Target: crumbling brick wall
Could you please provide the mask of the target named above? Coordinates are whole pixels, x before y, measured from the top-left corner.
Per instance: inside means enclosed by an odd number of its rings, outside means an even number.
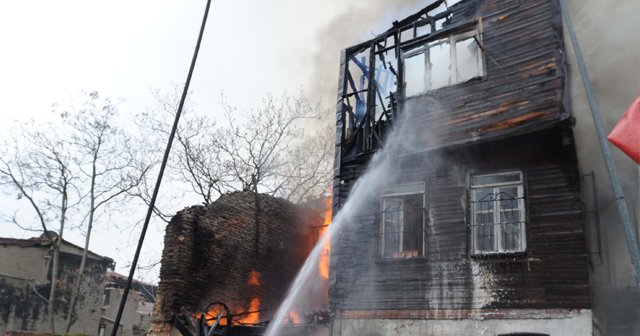
[[[166,228],[159,287],[159,302],[161,306],[156,310],[157,318],[165,321],[173,315],[181,313],[182,306],[202,309],[208,302],[219,301],[227,303],[234,312],[248,307],[252,299],[259,297],[261,314],[259,319],[263,320],[274,314],[295,275],[312,247],[312,227],[323,224],[320,215],[306,208],[299,207],[285,200],[260,193],[258,217],[259,234],[256,230],[256,195],[251,192],[236,192],[221,196],[218,200],[207,206],[200,205],[187,208],[176,214]],[[250,282],[252,271],[259,274],[259,285]],[[256,252],[256,236],[260,236]]]

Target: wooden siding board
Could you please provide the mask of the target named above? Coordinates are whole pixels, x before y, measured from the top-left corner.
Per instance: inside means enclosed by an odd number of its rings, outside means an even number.
[[[338,257],[332,260],[332,272],[339,274],[331,300],[333,307],[340,310],[395,309],[469,309],[481,307],[490,308],[530,308],[534,309],[563,308],[573,309],[590,307],[589,286],[582,212],[580,204],[577,166],[573,147],[564,143],[568,133],[562,126],[553,129],[471,147],[441,151],[440,155],[449,159],[440,160],[457,169],[423,167],[424,172],[416,173],[414,167],[410,168],[412,178],[420,178],[428,184],[428,218],[425,247],[425,258],[404,260],[380,260],[377,256],[379,217],[375,215],[359,216],[360,224],[345,229],[340,236],[340,242],[332,250]],[[471,172],[493,170],[501,167],[525,171],[528,218],[527,228],[528,250],[525,254],[482,257],[470,256],[468,251],[467,194],[466,177]],[[479,284],[473,267],[489,271],[491,286]],[[364,170],[362,165],[348,168],[357,173],[351,180],[345,180],[343,186],[351,185]],[[377,204],[371,204],[360,212],[375,214],[379,210]]]
[[[429,309],[522,308],[540,309],[557,308],[577,309],[590,307],[589,284],[582,208],[579,198],[579,180],[574,146],[564,141],[573,137],[566,129],[568,115],[563,99],[566,78],[561,28],[558,24],[559,13],[556,0],[509,1],[505,0],[466,0],[452,7],[451,26],[483,16],[486,76],[399,102],[405,106],[419,110],[415,122],[424,125],[424,148],[445,157],[449,167],[438,167],[417,155],[403,158],[407,163],[401,173],[405,181],[427,183],[427,229],[425,233],[425,257],[406,260],[381,260],[378,256],[379,205],[377,201],[362,208],[355,224],[348,226],[332,241],[332,285],[330,299],[333,307],[338,310]],[[524,170],[527,213],[527,252],[517,255],[471,256],[469,252],[469,232],[466,177],[473,172],[494,171],[500,169],[520,169]],[[337,159],[334,188],[340,200],[345,200],[358,177],[364,175],[371,151],[357,156],[355,147],[336,141]],[[384,126],[381,133],[388,134],[389,128]],[[337,211],[341,204],[333,203]]]
[[[428,92],[422,96],[412,97],[400,102],[401,106],[421,109],[417,122],[423,123],[430,136],[431,141],[426,143],[426,148],[437,148],[502,138],[551,127],[556,123],[569,117],[564,107],[563,94],[565,86],[562,29],[558,23],[559,13],[556,0],[511,1],[507,0],[468,0],[451,8],[452,14],[448,27],[452,27],[482,17],[482,39],[486,73],[482,78]],[[435,100],[436,104],[426,102]]]

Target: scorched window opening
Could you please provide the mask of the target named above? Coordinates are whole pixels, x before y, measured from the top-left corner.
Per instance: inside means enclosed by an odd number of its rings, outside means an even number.
[[[381,199],[380,229],[379,246],[379,257],[385,259],[401,259],[423,257],[424,255],[425,209],[424,184],[410,184],[412,185],[397,186],[390,189],[382,194]]]
[[[484,63],[482,50],[480,45],[481,37],[480,30],[477,28],[470,31],[453,33],[445,37],[431,40],[403,51],[404,97],[416,96],[437,89],[465,82],[471,79],[484,76]]]

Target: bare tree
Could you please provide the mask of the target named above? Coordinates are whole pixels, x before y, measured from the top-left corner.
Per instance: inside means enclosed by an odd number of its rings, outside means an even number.
[[[136,140],[147,150],[139,155],[138,160],[153,167],[149,175],[150,179],[144,179],[140,185],[130,192],[149,206],[157,174],[157,168],[163,155],[164,147],[169,137],[181,92],[181,88],[174,84],[173,90],[162,92],[158,90],[151,92],[155,99],[155,105],[146,112],[137,115],[136,122],[143,136]],[[184,194],[179,173],[183,157],[181,144],[187,141],[193,141],[192,137],[200,135],[191,133],[192,126],[194,131],[204,130],[208,129],[209,120],[205,119],[192,122],[192,103],[187,100],[183,109],[183,116],[179,125],[176,138],[164,175],[163,185],[171,185],[171,188],[164,188],[160,194],[154,206],[153,211],[157,218],[164,222],[168,223],[177,209],[176,204],[180,203],[180,199],[184,198]]]
[[[331,172],[333,168],[333,152],[334,148],[333,137],[334,131],[333,127],[327,126],[315,132],[312,136],[306,137],[303,141],[287,151],[284,155],[285,159],[274,175],[273,181],[270,182],[270,191],[273,195],[287,199],[295,203],[303,202],[308,197],[317,197],[327,190],[332,179]]]
[[[57,119],[49,124],[32,122],[20,128],[13,139],[6,140],[0,160],[0,186],[7,192],[17,192],[18,196],[26,199],[34,212],[45,238],[52,241],[51,288],[48,301],[48,310],[51,333],[56,333],[54,302],[60,298],[56,290],[59,279],[59,253],[64,231],[76,226],[83,231],[85,238],[81,261],[76,273],[67,309],[64,330],[68,333],[76,318],[76,308],[84,279],[92,233],[101,216],[128,205],[132,190],[142,184],[149,169],[148,165],[141,165],[127,132],[120,127],[116,104],[108,99],[101,99],[95,91],[82,96],[82,103],[78,106],[71,105],[57,113]],[[19,222],[18,215],[4,216],[22,228],[33,229]],[[56,235],[48,227],[48,223],[55,219],[60,222]],[[75,210],[70,217],[69,209]]]
[[[51,241],[52,252],[50,288],[47,304],[49,326],[52,334],[55,333],[55,318],[54,305],[57,295],[56,291],[59,275],[59,254],[67,219],[68,210],[78,204],[79,195],[74,185],[76,178],[72,169],[72,157],[64,141],[55,135],[61,134],[60,129],[49,124],[39,129],[33,123],[14,128],[14,133],[20,136],[12,139],[5,139],[0,157],[0,187],[4,187],[5,191],[18,193],[18,199],[25,198],[31,208],[35,213],[37,221],[43,232],[43,238]],[[58,220],[58,229],[57,234],[48,229],[47,223],[54,220]],[[24,228],[32,228],[29,224],[19,225],[18,216],[14,214],[12,221]]]
[[[318,106],[311,105],[304,95],[300,94],[297,98],[285,95],[278,99],[270,95],[265,98],[260,107],[247,113],[241,113],[235,108],[223,102],[224,113],[227,125],[220,127],[213,138],[213,146],[218,147],[223,154],[224,167],[229,170],[242,189],[249,189],[254,184],[266,192],[275,193],[278,189],[276,181],[282,169],[295,158],[289,155],[295,152],[296,147],[303,143],[305,136],[304,130],[301,123],[305,121],[316,120],[322,115]],[[237,184],[229,185],[230,189],[239,188]],[[298,155],[298,159],[304,159]]]
[[[75,155],[74,162],[81,177],[82,187],[86,193],[83,197],[84,203],[88,203],[85,218],[86,223],[84,248],[67,314],[65,332],[68,333],[75,319],[76,305],[81,288],[87,260],[91,236],[98,212],[104,208],[121,207],[132,197],[130,191],[139,186],[143,181],[150,166],[140,166],[132,147],[130,138],[117,124],[117,107],[109,99],[101,100],[96,92],[92,92],[80,108],[67,111],[63,114],[64,121],[70,126],[69,143]]]
[[[223,101],[221,122],[214,123],[210,115],[198,113],[191,108],[187,109],[177,131],[176,140],[169,165],[174,181],[182,182],[206,204],[213,202],[218,196],[226,192],[253,189],[257,186],[258,191],[268,193],[297,202],[312,194],[319,195],[324,191],[329,180],[332,157],[332,137],[328,128],[305,135],[305,126],[318,121],[322,113],[318,106],[310,104],[303,94],[295,97],[284,95],[279,99],[268,95],[258,108],[250,111],[240,111]],[[145,114],[140,124],[163,136],[170,129],[168,117],[174,114],[176,94],[160,95],[156,94],[157,104],[155,113]]]
[[[209,204],[215,200],[216,196],[224,193],[228,185],[233,182],[232,177],[221,163],[221,150],[212,143],[215,127],[211,119],[205,116],[199,116],[185,120],[176,137],[177,155],[178,160],[174,160],[173,166],[175,174],[183,182],[189,184],[192,190],[203,199],[203,204]]]

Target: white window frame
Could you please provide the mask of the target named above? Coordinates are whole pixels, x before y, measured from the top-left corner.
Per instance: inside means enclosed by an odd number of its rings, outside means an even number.
[[[471,205],[470,209],[471,225],[471,250],[473,254],[478,255],[514,253],[525,252],[527,248],[526,219],[526,209],[524,195],[524,180],[522,171],[507,171],[503,172],[490,174],[476,174],[471,176],[470,186]],[[501,212],[500,207],[500,199],[494,196],[493,203],[493,209],[490,211],[483,211],[483,213],[493,213],[493,221],[491,225],[493,226],[493,248],[490,250],[480,250],[478,247],[477,235],[479,226],[476,214],[481,213],[474,209],[479,200],[476,199],[476,190],[483,189],[492,189],[493,195],[499,195],[503,187],[516,187],[517,193],[516,197],[517,201],[517,210],[520,214],[519,223],[519,248],[515,249],[505,249],[502,242],[502,234],[503,226],[500,219]],[[474,178],[507,175],[513,175],[518,174],[518,180],[498,183],[480,184],[473,184]]]
[[[457,67],[457,59],[456,42],[466,39],[475,37],[477,39],[476,43],[482,43],[481,36],[482,36],[481,25],[480,23],[477,28],[472,30],[461,33],[453,33],[445,37],[426,41],[421,45],[402,52],[402,57],[403,65],[406,59],[420,54],[424,54],[424,66],[425,72],[423,76],[425,90],[408,96],[417,96],[430,91],[462,83],[474,78],[484,77],[485,73],[484,51],[478,45],[478,62],[479,72],[478,76],[463,80],[459,78]],[[430,58],[429,48],[443,43],[449,43],[450,78],[451,82],[445,85],[434,88],[427,88],[426,81],[430,63]],[[407,82],[406,67],[403,66],[403,87],[406,94]]]
[[[425,183],[414,183],[410,184],[406,184],[388,187],[383,191],[380,198],[381,214],[381,221],[379,229],[380,238],[378,239],[379,247],[379,258],[392,260],[396,259],[415,258],[424,258],[426,249],[425,235],[426,215],[425,210],[426,202]],[[421,248],[420,255],[416,256],[409,256],[403,248],[404,239],[404,211],[400,211],[400,219],[399,240],[397,256],[385,256],[385,236],[386,238],[385,230],[386,222],[385,199],[402,196],[408,196],[411,195],[420,195],[422,198],[422,206],[421,210],[423,211],[422,217],[421,234]]]

